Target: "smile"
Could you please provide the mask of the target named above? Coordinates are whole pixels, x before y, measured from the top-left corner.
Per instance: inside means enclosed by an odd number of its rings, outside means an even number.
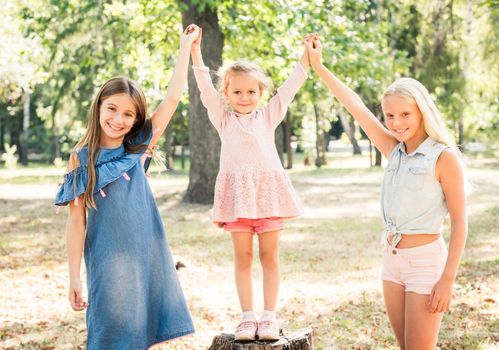
[[[401,134],[405,133],[408,129],[408,128],[404,129],[393,129],[393,131],[397,134]]]
[[[117,131],[118,132],[123,130],[125,128],[122,128],[114,126],[108,122],[107,124],[110,128],[111,129],[114,131]]]

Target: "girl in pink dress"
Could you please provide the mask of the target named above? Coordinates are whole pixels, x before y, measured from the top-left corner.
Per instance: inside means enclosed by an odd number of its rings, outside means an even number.
[[[216,182],[213,215],[213,220],[218,226],[231,233],[233,243],[235,260],[235,281],[242,312],[242,319],[236,329],[235,336],[236,340],[254,340],[257,334],[259,339],[274,340],[279,339],[279,328],[275,312],[280,280],[278,241],[279,231],[283,229],[283,219],[299,216],[302,211],[299,201],[288,176],[283,168],[275,146],[274,133],[276,128],[284,118],[289,104],[298,90],[307,78],[308,58],[305,52],[291,75],[265,107],[260,107],[259,103],[265,90],[269,85],[269,80],[258,66],[250,62],[240,61],[224,66],[220,73],[220,87],[219,92],[214,88],[208,68],[204,65],[200,48],[201,31],[191,50],[194,72],[203,105],[207,108],[210,121],[216,129],[221,139],[220,167]],[[259,256],[263,271],[264,310],[258,323],[253,311],[252,279],[253,237],[255,233],[259,239]]]

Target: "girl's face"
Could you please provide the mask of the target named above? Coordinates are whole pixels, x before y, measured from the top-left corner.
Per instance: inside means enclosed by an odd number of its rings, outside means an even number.
[[[259,80],[254,77],[249,73],[239,73],[235,74],[231,74],[228,78],[228,84],[225,90],[225,96],[229,104],[234,111],[238,113],[245,114],[250,113],[255,110],[262,96],[262,92],[260,88]]]
[[[427,136],[424,128],[423,117],[419,109],[415,100],[407,97],[394,95],[387,95],[382,102],[382,107],[385,118],[385,123],[389,130],[398,140],[407,144],[407,142],[411,143],[413,142],[417,143],[423,141]]]
[[[99,112],[99,122],[102,130],[101,137],[101,147],[110,148],[117,147],[121,145],[125,136],[132,128],[136,119],[136,108],[131,97],[127,94],[115,94],[104,99],[101,104]]]

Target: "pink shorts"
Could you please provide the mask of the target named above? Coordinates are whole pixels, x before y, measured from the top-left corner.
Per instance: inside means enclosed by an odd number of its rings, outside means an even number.
[[[265,232],[278,231],[282,230],[284,227],[283,219],[276,217],[272,217],[270,218],[255,219],[239,218],[236,222],[231,222],[221,223],[219,226],[223,228],[224,230],[232,232],[250,232],[254,234],[260,234]]]
[[[432,289],[441,276],[447,259],[447,248],[444,240],[441,235],[438,239],[428,244],[411,248],[394,248],[386,242],[383,252],[382,279],[399,284],[405,287],[405,292],[413,292],[419,294],[431,294]]]

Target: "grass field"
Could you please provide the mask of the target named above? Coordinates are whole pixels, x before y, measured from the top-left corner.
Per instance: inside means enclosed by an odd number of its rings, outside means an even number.
[[[289,173],[306,209],[305,215],[288,223],[281,240],[282,287],[278,313],[283,328],[291,330],[311,325],[314,330],[314,349],[396,349],[396,343],[386,316],[382,300],[379,267],[381,259],[380,233],[382,229],[378,203],[382,169],[368,168],[368,157],[332,154],[326,167],[319,169],[298,165]],[[63,169],[51,167],[32,167],[13,171],[0,170],[0,349],[85,349],[85,314],[72,312],[67,301],[67,273],[64,232],[66,211],[56,215],[52,202]],[[179,274],[197,330],[197,334],[159,346],[154,349],[207,349],[216,334],[232,332],[239,316],[239,308],[233,280],[232,248],[229,236],[210,223],[210,206],[186,204],[182,200],[189,180],[185,172],[154,174],[151,182],[174,255],[186,265]],[[469,162],[469,176],[474,186],[474,192],[469,198],[469,237],[455,286],[452,309],[444,317],[439,344],[440,349],[499,349],[499,275],[499,160],[495,158],[472,158]],[[261,270],[256,259],[254,266],[256,310],[262,309],[261,284]]]

